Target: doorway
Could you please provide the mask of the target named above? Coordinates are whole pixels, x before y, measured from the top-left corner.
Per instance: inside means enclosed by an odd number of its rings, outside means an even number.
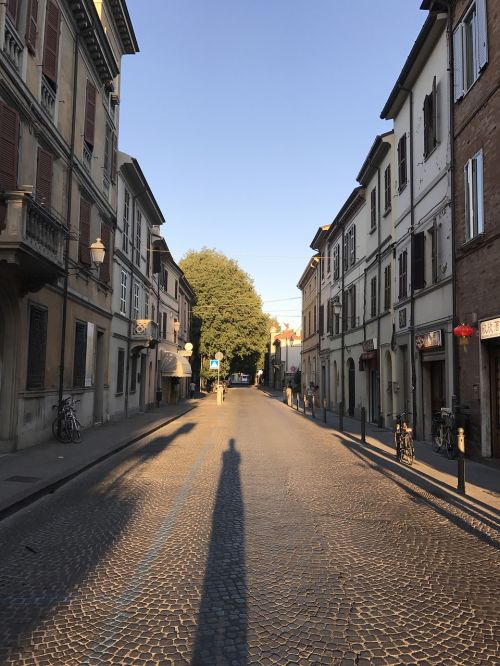
[[[348,416],[354,416],[355,406],[355,365],[353,359],[348,359]]]
[[[439,412],[441,408],[446,406],[445,385],[445,362],[444,360],[429,362],[430,369],[431,407],[431,413]]]
[[[96,347],[95,376],[94,399],[94,424],[99,425],[103,423],[103,417],[104,413],[103,406],[104,382],[104,332],[101,330],[97,330]]]
[[[491,391],[492,419],[492,457],[496,458],[500,458],[500,347],[497,346],[491,349],[490,357]]]

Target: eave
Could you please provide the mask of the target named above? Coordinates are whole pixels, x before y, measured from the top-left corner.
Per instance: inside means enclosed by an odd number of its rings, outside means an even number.
[[[330,227],[330,225],[324,225],[318,229],[310,245],[311,249],[315,250],[319,250]]]
[[[304,271],[297,285],[297,286],[301,291],[309,280],[311,276],[316,269],[317,264],[320,260],[320,255],[317,253],[309,260],[308,265]]]
[[[147,208],[152,218],[152,224],[159,226],[165,222],[165,219],[137,159],[120,151],[119,158],[120,169],[127,180],[134,187],[138,193],[135,197],[139,198],[143,195],[147,195],[146,204],[142,198],[141,204]]]
[[[124,54],[134,54],[138,52],[139,48],[138,44],[125,0],[109,0],[110,6],[119,35]]]
[[[376,137],[356,179],[360,184],[366,186],[376,172],[377,168],[385,157],[390,149],[390,143],[384,140],[386,137],[393,134],[393,130]]]

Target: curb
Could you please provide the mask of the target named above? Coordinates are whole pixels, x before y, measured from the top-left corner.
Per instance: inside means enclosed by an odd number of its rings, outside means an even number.
[[[118,444],[116,448],[101,455],[83,466],[50,481],[44,486],[4,507],[0,508],[0,521],[2,521],[45,495],[50,494],[67,483],[86,471],[106,460],[119,452],[169,424],[183,416],[195,408],[196,404],[188,407],[185,411],[170,417],[155,426],[145,430],[132,438]]]

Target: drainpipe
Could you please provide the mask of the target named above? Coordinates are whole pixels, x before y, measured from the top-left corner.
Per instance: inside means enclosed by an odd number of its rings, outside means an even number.
[[[411,381],[412,403],[413,418],[412,421],[416,437],[418,435],[417,422],[416,387],[416,370],[415,347],[415,324],[414,320],[415,308],[414,285],[413,274],[414,240],[415,211],[414,202],[414,144],[413,135],[414,127],[413,114],[414,110],[413,97],[413,91],[409,90],[410,112],[410,229],[411,237],[410,241],[411,263],[410,262],[411,269],[410,316],[411,320],[410,331],[410,339]]]
[[[381,333],[381,306],[382,302],[381,297],[381,245],[381,177],[380,165],[377,168],[377,190],[378,194],[377,211],[378,216],[377,237],[377,261],[378,265],[377,270],[377,348],[376,352],[377,366],[376,375],[378,375],[378,379],[377,383],[378,387],[377,403],[378,425],[382,426],[381,399],[381,359],[380,345]]]
[[[345,280],[345,259],[344,255],[345,247],[344,241],[345,235],[345,224],[342,222],[342,237],[341,235],[342,261],[341,302],[341,315],[340,319],[341,329],[341,403],[339,411],[339,431],[343,432],[343,421],[345,405],[345,374],[344,370],[345,360],[345,329],[347,313],[344,310],[344,303],[346,303],[346,299],[344,298]]]
[[[76,124],[77,94],[78,88],[77,82],[78,62],[78,52],[80,37],[78,31],[75,37],[74,48],[73,71],[73,89],[72,112],[70,151],[68,173],[66,219],[66,233],[64,249],[64,271],[63,294],[61,334],[60,362],[59,369],[58,404],[61,405],[63,399],[64,385],[65,355],[67,321],[68,288],[69,286],[69,258],[72,205],[72,189],[74,165],[74,155]]]

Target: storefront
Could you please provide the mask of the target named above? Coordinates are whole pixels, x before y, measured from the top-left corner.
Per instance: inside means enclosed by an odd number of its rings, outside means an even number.
[[[480,322],[480,367],[481,389],[481,455],[500,458],[500,316],[498,317]]]
[[[451,404],[447,405],[447,392],[446,353],[444,341],[444,334],[442,329],[423,332],[415,334],[415,347],[419,357],[417,372],[417,386],[420,390],[420,396],[417,392],[417,400],[419,415],[418,421],[421,425],[423,438],[429,440],[432,435],[432,420],[433,414],[438,413],[442,407],[451,407]]]
[[[373,338],[363,342],[362,352],[359,358],[359,371],[365,373],[366,380],[365,384],[366,388],[366,400],[365,402],[368,406],[368,420],[378,424],[380,419],[380,384],[377,339]]]

